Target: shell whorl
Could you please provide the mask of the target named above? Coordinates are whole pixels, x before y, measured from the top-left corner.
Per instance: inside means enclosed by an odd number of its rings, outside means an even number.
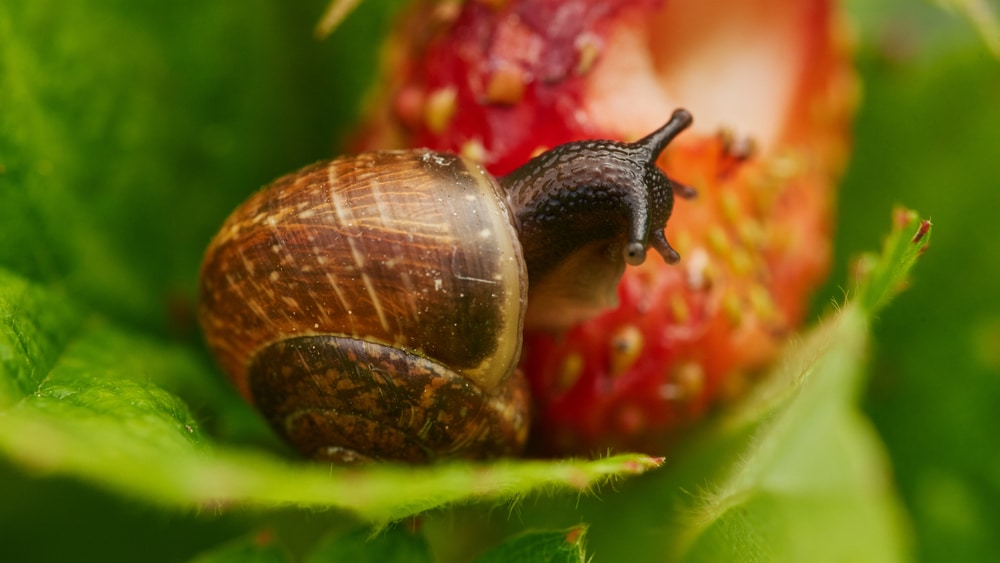
[[[333,334],[396,346],[447,365],[488,390],[497,386],[513,369],[519,356],[526,283],[519,245],[496,181],[459,158],[420,150],[365,154],[319,163],[275,181],[235,211],[212,243],[203,263],[200,314],[207,342],[244,395],[252,399],[246,381],[246,369],[257,349],[292,335]]]

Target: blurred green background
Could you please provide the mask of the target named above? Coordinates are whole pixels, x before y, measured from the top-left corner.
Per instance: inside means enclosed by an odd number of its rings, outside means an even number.
[[[857,59],[864,82],[863,103],[855,125],[855,150],[841,191],[836,249],[838,270],[832,276],[827,298],[836,299],[851,257],[871,246],[893,204],[904,204],[934,221],[934,241],[915,272],[913,285],[885,310],[876,327],[870,386],[865,407],[883,437],[891,456],[897,484],[910,511],[920,561],[988,561],[1000,554],[1000,260],[1000,249],[995,242],[995,214],[1000,208],[1000,64],[964,17],[921,2],[857,2],[850,4],[863,39]]]
[[[369,46],[389,24],[384,8],[365,5],[332,40],[319,44],[308,34],[325,4],[320,0],[291,4],[254,0],[235,6],[182,1],[150,8],[114,0],[83,3],[16,0],[0,6],[0,265],[36,280],[56,282],[77,298],[126,324],[183,341],[193,339],[189,297],[199,256],[188,250],[201,246],[217,225],[219,208],[231,208],[249,188],[329,152],[357,109],[376,59]],[[851,257],[877,246],[894,203],[909,206],[935,222],[934,242],[915,273],[913,286],[885,311],[878,325],[866,407],[890,450],[895,480],[911,516],[919,561],[987,561],[1000,552],[1000,258],[993,238],[1000,197],[1000,63],[969,19],[957,10],[914,0],[853,1],[847,4],[858,29],[858,62],[865,90],[855,129],[856,149],[841,190],[834,273],[816,299],[817,316],[843,296]],[[290,543],[344,520],[327,513],[233,511],[221,514],[163,512],[68,479],[35,479],[0,461],[0,560],[118,560],[179,559],[265,523],[275,526]],[[127,210],[152,207],[179,220],[149,222]],[[122,255],[134,260],[128,269],[117,266]],[[107,233],[131,233],[120,240]]]

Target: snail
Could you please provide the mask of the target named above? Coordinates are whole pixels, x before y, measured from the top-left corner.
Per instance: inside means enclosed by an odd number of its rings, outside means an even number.
[[[264,415],[275,430],[306,457],[348,463],[376,460],[423,461],[517,455],[528,437],[530,398],[524,375],[518,368],[523,329],[559,331],[615,304],[617,284],[627,264],[642,264],[650,246],[671,264],[680,258],[663,233],[672,210],[674,194],[687,195],[690,190],[672,181],[655,165],[662,150],[693,121],[688,111],[677,109],[665,125],[637,142],[581,141],[557,146],[497,180],[463,157],[424,149],[365,153],[317,163],[279,179],[252,196],[232,213],[207,248],[201,270],[199,317],[208,347],[242,395]]]

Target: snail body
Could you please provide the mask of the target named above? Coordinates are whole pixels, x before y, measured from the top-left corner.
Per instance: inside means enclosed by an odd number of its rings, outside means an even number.
[[[558,146],[498,180],[459,156],[422,150],[366,153],[318,163],[274,181],[235,210],[209,245],[201,268],[199,316],[208,346],[238,389],[292,445],[307,456],[346,462],[382,459],[413,461],[514,455],[522,449],[528,436],[530,400],[523,374],[517,368],[524,326],[558,331],[613,303],[617,284],[626,263],[641,264],[650,245],[669,261],[678,259],[662,233],[672,207],[674,185],[654,164],[661,151],[692,119],[679,109],[665,126],[636,143],[585,141]]]

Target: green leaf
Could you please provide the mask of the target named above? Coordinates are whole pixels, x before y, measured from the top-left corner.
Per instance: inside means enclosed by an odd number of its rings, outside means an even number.
[[[203,553],[191,559],[189,563],[290,563],[294,561],[288,552],[275,542],[271,534],[266,531],[252,536],[238,539]]]
[[[681,525],[673,547],[676,561],[752,561],[764,559],[782,561],[901,561],[905,543],[891,483],[886,480],[886,457],[872,428],[853,407],[854,391],[864,363],[868,329],[865,315],[856,306],[848,306],[837,318],[807,339],[759,393],[718,424],[719,437],[741,436],[726,453],[731,469],[718,480],[701,486],[689,506],[692,516]]]
[[[128,324],[163,333],[189,331],[199,260],[206,244],[227,213],[246,195],[281,174],[332,153],[335,137],[352,119],[376,65],[376,46],[388,27],[392,4],[372,3],[359,9],[345,28],[330,41],[319,43],[308,33],[325,6],[324,0],[295,3],[255,0],[235,6],[185,0],[141,8],[128,1],[78,2],[13,0],[0,6],[0,201],[0,266],[38,282],[60,284],[80,302]],[[350,52],[351,65],[337,64]]]
[[[0,408],[9,407],[34,391],[51,368],[71,337],[77,330],[82,321],[81,311],[64,297],[45,291],[21,278],[0,270],[0,287],[4,288],[0,294]]]
[[[894,222],[892,230],[884,243],[881,259],[871,254],[864,255],[859,259],[856,268],[857,281],[861,284],[856,300],[857,305],[874,314],[886,306],[890,300],[909,285],[909,278],[907,273],[919,257],[929,247],[931,236],[931,222],[927,220],[920,220],[914,211],[898,208],[894,212]]]
[[[1000,60],[1000,18],[994,5],[984,0],[935,0],[938,4],[961,14],[969,20],[993,55]]]
[[[920,221],[913,212],[896,211],[893,230],[858,291],[856,302],[849,303],[786,354],[778,368],[735,408],[725,412],[702,439],[707,446],[696,446],[674,471],[669,484],[690,492],[678,499],[682,513],[687,514],[670,533],[672,560],[679,561],[803,561],[903,561],[908,553],[908,538],[904,519],[887,472],[888,461],[875,432],[856,407],[859,386],[863,381],[871,321],[879,306],[907,282],[909,272],[929,236],[929,223]],[[703,480],[711,466],[725,468],[710,479]]]
[[[856,150],[839,198],[842,226],[837,229],[838,266],[870,246],[886,213],[901,200],[929,214],[937,230],[910,288],[879,313],[873,336],[872,380],[864,406],[884,440],[893,460],[893,475],[913,522],[919,561],[968,562],[991,560],[1000,547],[1000,449],[996,448],[1000,394],[1000,294],[1000,249],[996,242],[997,176],[996,133],[1000,128],[1000,65],[968,31],[945,48],[931,48],[941,36],[914,24],[912,15],[923,3],[897,2],[896,15],[873,28],[873,39],[860,58],[865,80],[865,103],[855,125]],[[928,22],[963,29],[966,23],[939,12]],[[902,59],[893,47],[899,39],[914,41]],[[831,286],[827,294],[841,296],[844,290]],[[894,34],[901,29],[908,30],[904,39]],[[835,281],[848,274],[834,272]]]
[[[58,331],[63,316],[51,318],[52,310],[73,309],[61,299],[17,276],[0,274],[0,318],[5,320],[1,333],[11,343],[36,334],[58,333],[51,337],[63,345],[40,344],[34,356],[9,347],[1,381],[19,392],[8,397],[0,413],[0,452],[35,473],[82,476],[108,487],[169,506],[190,507],[245,503],[267,506],[293,505],[341,508],[378,523],[396,520],[442,505],[479,499],[508,500],[548,486],[581,491],[615,476],[636,474],[658,466],[660,460],[640,455],[624,455],[595,461],[567,460],[552,462],[507,460],[491,464],[452,463],[431,467],[381,465],[363,469],[333,468],[307,462],[295,462],[275,453],[218,445],[208,438],[178,392],[186,391],[191,402],[207,402],[213,394],[231,398],[214,401],[224,409],[213,416],[238,416],[241,408],[232,391],[220,392],[218,377],[185,347],[168,345],[126,333],[97,318],[83,322],[77,329]]]
[[[476,537],[488,538],[497,525],[509,534],[520,528],[549,527],[572,524],[567,515],[588,522],[588,552],[595,561],[857,561],[886,562],[905,561],[910,549],[906,522],[892,485],[888,460],[876,433],[857,407],[858,391],[864,380],[872,320],[879,304],[904,285],[928,233],[915,243],[913,235],[923,224],[913,213],[899,212],[881,255],[870,262],[870,272],[855,293],[858,300],[842,305],[839,311],[792,345],[773,370],[756,385],[751,393],[727,409],[665,461],[665,468],[619,487],[611,494],[576,499],[571,503],[519,507],[517,523],[493,521],[464,512],[444,516],[430,528],[446,527],[451,520],[473,520]]]
[[[554,563],[582,563],[587,560],[584,550],[584,541],[586,533],[586,526],[576,526],[565,530],[545,531],[530,531],[514,537],[475,560],[476,563],[513,563],[543,561]]]
[[[314,550],[306,559],[306,563],[332,563],[337,562],[368,563],[430,563],[434,561],[424,538],[401,527],[395,525],[373,536],[371,531],[366,528],[332,538]]]

